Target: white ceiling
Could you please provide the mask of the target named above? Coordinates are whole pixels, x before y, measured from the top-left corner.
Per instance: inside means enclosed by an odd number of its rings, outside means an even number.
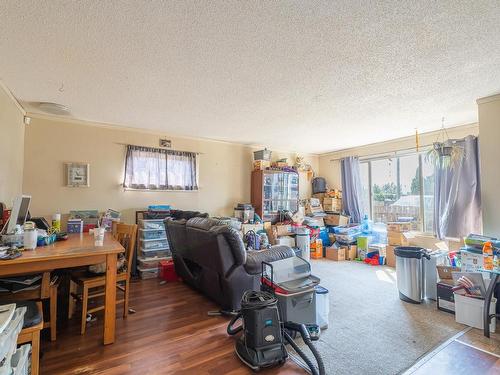
[[[194,136],[261,145],[276,149],[317,153],[395,138],[440,127],[444,115],[448,126],[478,121],[475,99],[500,92],[500,7],[498,1],[283,1],[115,1],[3,0],[0,9],[0,77],[30,111],[30,101],[52,101],[68,105],[75,118],[164,131],[168,134]]]

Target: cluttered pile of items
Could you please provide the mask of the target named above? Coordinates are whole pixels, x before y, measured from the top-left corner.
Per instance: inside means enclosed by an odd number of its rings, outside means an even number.
[[[497,238],[473,234],[469,234],[464,240],[464,245],[457,251],[452,251],[447,254],[446,264],[436,266],[440,281],[437,284],[437,303],[438,309],[455,314],[455,318],[457,322],[481,329],[485,329],[485,332],[495,332],[496,326],[495,322],[496,300],[493,296],[496,282],[500,273],[500,242]],[[485,309],[490,314],[484,314]]]

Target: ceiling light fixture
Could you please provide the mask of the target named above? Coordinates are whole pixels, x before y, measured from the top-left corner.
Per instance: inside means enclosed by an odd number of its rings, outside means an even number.
[[[56,103],[50,102],[39,102],[38,105],[39,109],[47,113],[58,115],[69,115],[70,111],[68,107],[64,105]]]

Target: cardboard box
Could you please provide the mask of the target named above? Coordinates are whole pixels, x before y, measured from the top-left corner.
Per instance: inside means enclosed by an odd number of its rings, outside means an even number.
[[[401,232],[388,231],[388,244],[392,246],[408,246],[409,243],[407,237]]]
[[[411,222],[391,222],[387,223],[387,229],[388,231],[397,232],[404,232],[411,231],[413,228],[413,223]]]
[[[357,246],[353,245],[344,245],[340,247],[343,248],[345,252],[345,260],[354,260],[356,257],[357,259]]]
[[[390,245],[386,247],[386,262],[387,266],[396,268],[396,261],[394,251],[395,247]]]
[[[436,266],[439,278],[441,282],[446,283],[452,285],[454,285],[452,274],[452,272],[459,272],[462,270],[458,267],[446,266],[439,265],[437,266]]]
[[[255,160],[253,163],[253,169],[256,170],[265,170],[265,169],[270,167],[270,161],[264,160]]]
[[[437,283],[437,309],[454,314],[455,312],[455,300],[454,293],[452,289],[454,285],[441,281]]]
[[[241,230],[244,236],[248,231],[253,231],[257,233],[257,232],[262,230],[264,229],[264,225],[262,224],[242,224],[241,226]]]
[[[341,212],[342,210],[342,203],[341,199],[326,197],[324,197],[323,202],[323,206],[325,209],[325,211]]]
[[[344,226],[348,224],[349,222],[350,217],[339,213],[331,213],[333,214],[328,214],[324,217],[324,221],[325,225],[338,226]]]
[[[276,237],[283,236],[293,235],[292,228],[293,227],[289,224],[278,224],[274,225],[274,227],[276,230]]]
[[[326,258],[336,261],[342,261],[346,260],[345,248],[341,247],[340,248],[328,247],[330,248],[326,248]]]

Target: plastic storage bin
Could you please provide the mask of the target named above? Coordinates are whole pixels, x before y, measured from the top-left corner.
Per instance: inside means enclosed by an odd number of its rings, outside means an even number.
[[[278,304],[280,312],[280,316],[283,321],[289,321],[298,322],[306,324],[316,324],[316,294],[314,290],[310,291],[306,291],[292,294],[284,294],[277,292],[275,294],[278,300]]]
[[[454,293],[455,307],[455,316],[456,322],[480,329],[484,328],[483,314],[484,308],[484,300],[461,295]],[[495,314],[496,308],[496,299],[493,298],[490,305],[490,314]],[[490,332],[495,332],[496,326],[496,319],[492,319],[490,326]]]
[[[160,258],[156,257],[152,258],[143,258],[139,257],[137,258],[138,262],[138,266],[145,270],[148,269],[157,269],[161,260],[167,260],[167,257]]]
[[[147,250],[143,249],[139,249],[139,256],[143,258],[163,258],[170,257],[172,252],[168,249],[151,249]],[[153,259],[148,259],[151,260]]]
[[[19,333],[22,329],[24,321],[24,316],[27,310],[27,307],[21,307],[16,309],[9,323],[0,335],[0,361],[6,357],[11,355],[14,351],[16,347],[17,339]]]
[[[151,230],[151,229],[156,230],[165,230],[165,228],[164,223],[162,219],[144,219],[140,221],[143,230],[144,229]]]
[[[29,371],[30,367],[30,358],[29,354],[30,354],[31,344],[26,344],[17,349],[17,350],[11,359],[11,366],[12,370],[11,375],[27,375],[31,372]]]
[[[150,250],[157,249],[155,250],[162,249],[167,249],[169,248],[168,243],[166,237],[162,239],[142,240],[141,243],[142,249],[146,250]]]
[[[322,330],[328,328],[329,312],[329,290],[319,285],[315,287],[316,299],[316,322]]]
[[[151,229],[140,229],[141,237],[142,239],[146,240],[162,238],[166,238],[166,232],[163,228],[163,230]]]
[[[333,229],[335,234],[342,235],[348,235],[352,236],[361,234],[362,230],[361,231],[361,226],[358,224],[350,224],[346,226],[338,226]]]
[[[150,269],[144,269],[140,267],[137,267],[138,271],[139,271],[139,275],[141,278],[142,279],[148,279],[157,278],[159,273],[158,268]]]

